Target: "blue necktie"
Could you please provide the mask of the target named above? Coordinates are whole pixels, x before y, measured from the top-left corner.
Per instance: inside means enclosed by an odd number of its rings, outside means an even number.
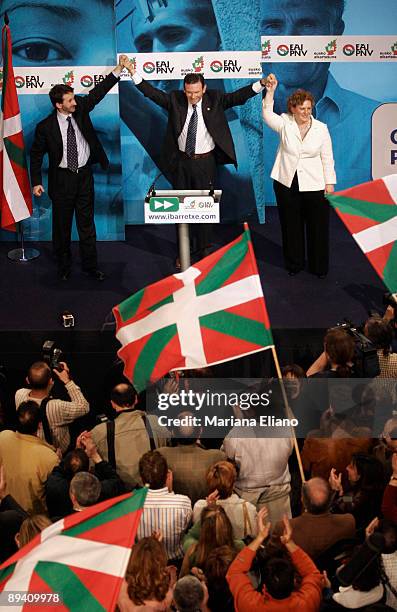
[[[198,118],[197,108],[195,104],[192,104],[193,112],[190,119],[188,127],[187,136],[186,140],[185,153],[190,157],[195,153]]]
[[[68,125],[67,132],[67,165],[68,169],[75,173],[78,169],[78,157],[77,144],[75,130],[72,124],[70,115],[67,118]]]

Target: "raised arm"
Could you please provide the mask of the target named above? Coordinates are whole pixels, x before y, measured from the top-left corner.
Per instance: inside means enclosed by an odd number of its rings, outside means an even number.
[[[232,92],[226,93],[228,92],[223,93],[221,101],[222,106],[225,110],[232,107],[236,106],[243,105],[251,98],[262,92],[264,87],[267,79],[263,78],[261,80]]]
[[[87,96],[78,96],[79,105],[87,112],[91,112],[94,108],[105,96],[113,87],[118,82],[120,74],[124,67],[125,63],[129,58],[125,55],[121,55],[117,66],[106,76],[104,80],[99,82],[88,94]]]
[[[130,73],[137,88],[142,92],[144,96],[149,98],[155,103],[164,109],[169,110],[170,102],[169,95],[165,92],[160,89],[154,87],[147,82],[143,80],[141,76],[136,72],[133,62],[127,58],[127,60],[124,65],[125,67]]]
[[[283,126],[283,121],[281,117],[273,111],[274,103],[274,94],[278,84],[278,82],[274,74],[271,74],[267,77],[265,86],[266,90],[266,95],[262,102],[262,114],[264,122],[272,129],[280,134],[280,132]]]

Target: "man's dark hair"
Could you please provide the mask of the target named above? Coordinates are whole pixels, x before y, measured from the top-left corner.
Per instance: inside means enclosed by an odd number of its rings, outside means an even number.
[[[367,320],[364,328],[365,334],[369,340],[373,343],[378,350],[381,349],[386,357],[390,352],[391,345],[393,338],[393,331],[389,321],[386,321],[379,317],[372,316]]]
[[[330,507],[332,496],[332,491],[327,481],[319,477],[315,477],[302,485],[302,496],[305,509],[310,513],[317,515],[325,513]]]
[[[40,408],[38,404],[33,400],[29,400],[21,403],[17,410],[17,431],[23,434],[36,435],[40,421],[41,421],[40,412]]]
[[[149,484],[150,489],[159,489],[164,487],[166,483],[168,468],[167,461],[159,451],[147,451],[141,458],[139,462],[139,471],[143,484]]]
[[[190,73],[184,76],[184,88],[186,84],[187,85],[194,84],[200,82],[203,88],[205,86],[205,82],[204,77],[201,73]]]
[[[134,388],[131,384],[127,383],[120,383],[113,388],[111,394],[111,399],[117,406],[124,407],[131,407],[135,405],[137,394]]]
[[[78,504],[83,507],[87,507],[95,504],[98,500],[101,490],[101,484],[99,480],[95,475],[85,471],[79,472],[72,478],[70,485],[70,492],[75,497]]]
[[[73,93],[74,89],[68,85],[62,84],[55,84],[49,92],[49,96],[52,104],[56,109],[56,103],[62,104],[63,100],[63,96],[66,94]]]
[[[30,385],[32,389],[41,390],[46,389],[49,383],[52,378],[52,374],[51,370],[46,362],[42,361],[39,361],[32,364],[29,369],[27,377]]]
[[[176,607],[179,612],[196,612],[200,611],[204,596],[204,591],[200,581],[194,576],[188,575],[179,579],[176,584],[173,595]]]
[[[89,460],[87,455],[84,450],[80,448],[77,448],[72,450],[64,457],[63,462],[64,471],[66,476],[68,480],[71,480],[76,473],[89,470]]]
[[[269,594],[276,599],[284,599],[290,596],[294,588],[294,566],[290,560],[281,558],[273,557],[266,562],[262,570],[263,581]]]

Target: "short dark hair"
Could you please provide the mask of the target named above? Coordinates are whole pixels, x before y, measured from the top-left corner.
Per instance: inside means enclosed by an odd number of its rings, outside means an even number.
[[[23,434],[34,435],[36,434],[41,420],[40,409],[39,405],[33,400],[29,400],[21,403],[17,410],[17,431]]]
[[[74,496],[79,505],[85,507],[93,505],[97,502],[101,492],[101,484],[99,480],[95,475],[85,471],[77,473],[72,479],[70,483],[70,491]]]
[[[302,484],[302,496],[305,509],[310,513],[317,515],[325,513],[330,507],[332,496],[332,492],[328,483],[324,478],[316,477]]]
[[[136,400],[137,394],[134,388],[131,384],[127,383],[120,383],[114,387],[111,392],[111,399],[117,406],[124,407],[131,407],[135,404]]]
[[[187,73],[189,74],[185,75],[183,83],[184,83],[184,88],[186,84],[187,85],[194,84],[200,82],[203,88],[205,86],[205,82],[204,77],[201,73]]]
[[[67,453],[63,460],[63,465],[66,477],[70,481],[76,473],[89,470],[89,460],[87,455],[84,450],[80,448],[76,448]]]
[[[166,480],[167,479],[168,465],[164,456],[159,451],[147,451],[141,458],[139,462],[139,471],[143,484],[149,484],[150,489],[159,489],[165,486]]]
[[[263,581],[269,594],[276,599],[284,599],[290,596],[294,588],[294,567],[291,561],[285,558],[271,557],[265,564],[262,571]]]
[[[389,354],[391,345],[393,338],[393,331],[389,321],[386,321],[379,317],[372,316],[367,320],[364,328],[366,337],[374,344],[377,349],[383,349],[383,353],[385,356]]]
[[[52,373],[50,368],[46,362],[42,361],[39,361],[32,364],[29,369],[27,377],[30,385],[32,389],[41,390],[46,389],[49,383],[52,378]]]
[[[70,93],[74,93],[74,89],[68,85],[62,84],[55,84],[49,92],[49,96],[52,104],[56,109],[56,104],[62,104],[64,95]]]

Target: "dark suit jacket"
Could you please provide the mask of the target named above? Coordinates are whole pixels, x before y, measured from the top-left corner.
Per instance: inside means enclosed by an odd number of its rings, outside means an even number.
[[[226,109],[239,105],[243,105],[248,100],[256,95],[252,88],[252,84],[228,94],[218,90],[206,90],[202,100],[202,108],[203,118],[207,129],[215,143],[215,154],[217,164],[233,164],[237,167],[236,155],[233,140],[225,113]],[[169,94],[152,86],[147,81],[142,81],[137,87],[143,94],[168,112],[168,121],[166,135],[163,144],[161,156],[162,165],[168,173],[172,172],[176,165],[178,157],[178,138],[182,131],[187,117],[188,103],[185,93],[181,90],[171,91]]]
[[[55,110],[37,125],[33,144],[30,153],[30,167],[31,181],[33,186],[42,184],[42,176],[41,169],[44,155],[48,153],[49,163],[48,191],[50,198],[54,195],[55,172],[62,159],[63,151],[62,137],[57,118],[57,112]],[[99,163],[104,170],[108,167],[109,161],[92,124],[89,114],[108,92],[119,80],[111,72],[106,78],[94,87],[87,96],[76,96],[77,106],[73,116],[80,130],[90,147],[90,164]]]

